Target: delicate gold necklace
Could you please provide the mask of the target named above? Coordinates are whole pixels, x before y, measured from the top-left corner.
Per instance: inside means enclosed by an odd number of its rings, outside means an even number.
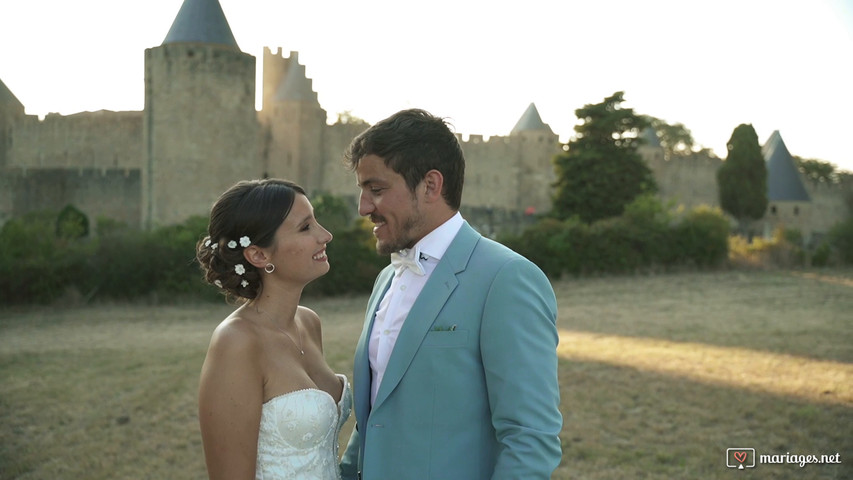
[[[302,346],[302,338],[301,331],[299,328],[298,324],[294,318],[294,324],[297,330],[297,333],[301,342],[297,343],[289,333],[282,329],[268,316],[267,317],[273,326],[282,333],[284,333],[299,350],[301,355],[304,356],[304,350]],[[257,312],[260,313],[260,311]]]
[[[302,340],[301,332],[295,320],[294,319],[294,324],[296,327],[297,331],[300,341],[301,342],[297,343],[290,334],[282,329],[276,324],[273,321],[273,324],[276,328],[287,336],[299,350],[301,355],[304,356],[304,350],[301,344]]]

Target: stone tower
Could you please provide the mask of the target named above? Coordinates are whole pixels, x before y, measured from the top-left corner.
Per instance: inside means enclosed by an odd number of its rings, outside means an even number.
[[[145,103],[143,124],[142,195],[141,223],[144,229],[181,222],[191,215],[207,212],[219,194],[238,180],[262,176],[262,167],[258,150],[259,132],[255,107],[255,58],[241,51],[236,42],[218,0],[185,0],[162,45],[145,50]]]
[[[811,199],[804,185],[801,175],[778,130],[773,132],[768,140],[762,147],[762,152],[767,168],[767,185],[768,207],[764,217],[765,236],[769,236],[774,227],[799,228],[806,238],[810,238],[812,233],[808,228],[803,231],[803,218],[811,217]]]
[[[556,178],[552,161],[554,156],[561,153],[558,137],[552,130],[549,125],[543,122],[535,104],[531,103],[525,111],[510,133],[510,137],[520,139],[516,142],[517,150],[519,183],[518,188],[519,196],[515,209],[524,211],[529,214],[547,212],[551,207],[551,186],[555,182]]]
[[[265,47],[263,62],[263,103],[259,117],[264,133],[264,143],[265,173],[274,177],[286,178],[299,184],[312,193],[323,188],[325,171],[323,152],[327,113],[320,105],[312,86],[312,80],[307,77],[304,65],[299,64],[297,52],[290,52],[290,58],[283,58],[280,47],[275,54]]]

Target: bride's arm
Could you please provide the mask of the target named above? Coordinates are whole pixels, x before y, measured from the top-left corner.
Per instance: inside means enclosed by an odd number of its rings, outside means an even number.
[[[257,447],[263,395],[263,378],[259,364],[257,344],[250,332],[240,328],[239,324],[225,322],[214,331],[201,374],[199,392],[199,420],[209,479],[214,480],[254,480],[257,454]]]

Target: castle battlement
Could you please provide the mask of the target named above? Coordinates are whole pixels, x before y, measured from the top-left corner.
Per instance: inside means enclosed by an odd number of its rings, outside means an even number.
[[[351,173],[341,166],[342,155],[352,139],[367,127],[362,122],[330,124],[296,51],[264,47],[262,55],[262,109],[255,110],[257,58],[240,50],[228,27],[212,33],[179,13],[164,43],[145,50],[145,108],[141,111],[116,112],[105,110],[67,115],[49,114],[43,119],[25,114],[25,110],[10,91],[2,96],[12,100],[0,107],[0,220],[44,208],[61,208],[71,202],[92,218],[107,216],[148,228],[180,222],[193,215],[205,215],[219,194],[238,180],[268,176],[287,178],[301,184],[311,194],[328,193],[355,201],[356,191]],[[513,229],[550,209],[555,175],[552,160],[564,147],[531,103],[507,136],[456,133],[467,162],[463,205],[472,222],[490,233],[505,228]],[[658,182],[660,196],[688,207],[702,204],[719,205],[715,173],[723,161],[704,152],[667,159],[659,146],[643,145],[639,150]],[[851,187],[807,184],[815,208],[798,208],[797,212],[811,212],[794,218],[804,232],[822,230],[849,213],[843,199]],[[781,215],[792,208],[777,206]]]

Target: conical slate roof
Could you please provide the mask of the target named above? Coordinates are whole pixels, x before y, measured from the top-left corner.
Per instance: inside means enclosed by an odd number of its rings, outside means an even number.
[[[531,103],[525,111],[512,130],[510,134],[514,134],[526,131],[546,131],[550,133],[553,133],[549,125],[543,122],[537,109],[534,103]]]
[[[768,201],[810,201],[810,198],[803,184],[802,179],[793,159],[786,147],[779,132],[775,130],[761,149],[767,166],[768,176]]]
[[[166,37],[162,44],[183,43],[199,43],[223,45],[239,49],[220,4],[218,0],[184,0],[182,5]]]
[[[7,106],[11,109],[23,111],[24,107],[13,93],[8,88],[2,80],[0,80],[0,106]]]

